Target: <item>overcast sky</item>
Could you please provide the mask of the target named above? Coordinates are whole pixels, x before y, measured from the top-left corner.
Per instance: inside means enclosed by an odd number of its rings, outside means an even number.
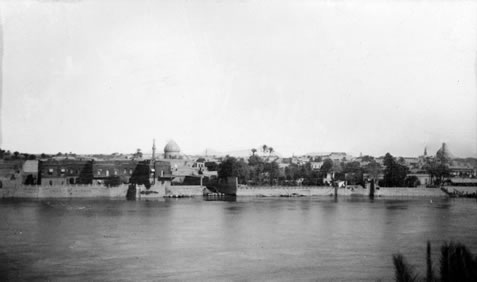
[[[377,156],[390,152],[394,155],[418,156],[426,145],[433,154],[445,141],[455,156],[477,156],[477,2],[431,1],[122,1],[4,1],[0,3],[3,38],[2,148],[33,153],[75,152],[80,153],[132,153],[138,148],[149,152],[154,137],[160,150],[170,138],[175,140],[187,155],[201,152],[208,148],[224,151],[252,148],[267,144],[283,155],[341,150],[358,156],[360,152]]]

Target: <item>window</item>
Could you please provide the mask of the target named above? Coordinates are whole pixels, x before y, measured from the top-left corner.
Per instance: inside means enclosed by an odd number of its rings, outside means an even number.
[[[109,170],[106,170],[106,176],[109,176]]]
[[[114,175],[117,175],[118,173],[118,171],[116,170],[114,170]]]
[[[100,176],[102,171],[103,170],[99,169],[97,171],[97,175]]]
[[[124,168],[123,174],[126,175],[127,174],[127,170],[125,169]]]
[[[131,175],[132,175],[133,172],[131,168],[129,171],[130,176]]]
[[[49,169],[48,170],[48,175],[52,175],[54,170],[51,168]]]

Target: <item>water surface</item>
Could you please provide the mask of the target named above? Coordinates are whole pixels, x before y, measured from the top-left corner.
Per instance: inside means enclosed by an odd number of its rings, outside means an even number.
[[[439,244],[447,240],[461,241],[477,255],[477,201],[470,199],[378,199],[373,201],[366,199],[341,198],[336,201],[332,198],[321,197],[317,198],[238,198],[234,201],[206,201],[202,199],[163,199],[149,201],[101,200],[0,200],[0,280],[99,280],[103,281],[174,280],[283,280],[387,281],[393,279],[392,253],[402,252],[424,274],[426,241],[430,240],[433,246],[434,263],[438,263]]]

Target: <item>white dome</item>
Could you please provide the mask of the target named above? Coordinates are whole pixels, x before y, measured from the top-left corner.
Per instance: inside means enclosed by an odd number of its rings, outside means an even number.
[[[172,140],[167,143],[167,144],[164,148],[164,153],[178,153],[180,152],[180,148],[175,141]]]

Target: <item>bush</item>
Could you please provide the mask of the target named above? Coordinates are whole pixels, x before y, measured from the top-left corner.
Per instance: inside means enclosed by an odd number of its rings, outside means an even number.
[[[468,250],[466,246],[460,243],[444,243],[441,248],[440,269],[440,280],[436,279],[432,268],[431,249],[429,241],[427,244],[427,254],[426,258],[427,270],[425,279],[421,278],[418,274],[414,273],[414,267],[407,263],[404,257],[400,254],[393,254],[393,261],[395,269],[395,280],[399,282],[418,281],[441,281],[445,282],[456,281],[477,281],[477,258]]]

